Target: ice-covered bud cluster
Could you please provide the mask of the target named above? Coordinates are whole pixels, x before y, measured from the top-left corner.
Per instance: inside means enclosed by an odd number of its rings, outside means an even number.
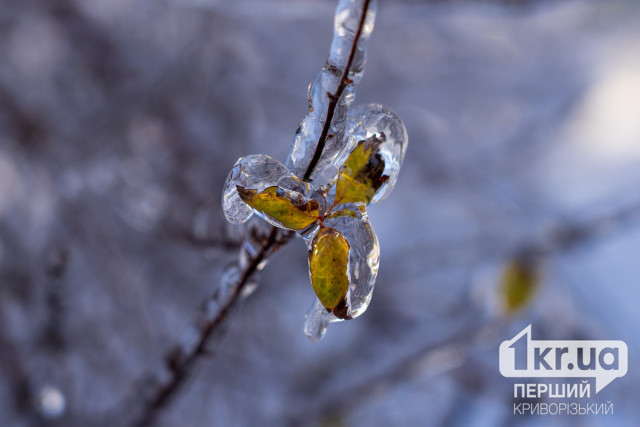
[[[406,150],[408,138],[404,125],[395,114],[381,105],[373,104],[350,108],[355,98],[355,85],[361,80],[366,62],[366,45],[374,26],[375,0],[340,0],[336,11],[333,40],[326,64],[309,86],[309,112],[300,125],[284,165],[266,155],[249,155],[238,160],[228,175],[223,192],[224,214],[231,223],[243,223],[255,214],[276,227],[296,231],[308,245],[311,284],[317,298],[307,316],[304,331],[311,340],[320,340],[331,322],[357,317],[365,311],[371,299],[379,264],[379,249],[377,237],[368,220],[366,206],[384,199],[394,186]]]
[[[223,204],[226,217],[231,222],[244,222],[254,213],[275,226],[296,231],[303,237],[309,249],[309,262],[311,283],[317,297],[317,302],[307,317],[305,332],[312,339],[320,339],[330,322],[357,317],[365,311],[370,301],[378,269],[379,259],[378,241],[367,217],[366,206],[379,201],[388,195],[396,181],[408,141],[406,130],[398,117],[383,106],[372,104],[353,109],[349,117],[343,148],[318,176],[332,177],[324,184],[305,183],[285,166],[266,155],[249,155],[238,160],[228,176],[223,193]]]

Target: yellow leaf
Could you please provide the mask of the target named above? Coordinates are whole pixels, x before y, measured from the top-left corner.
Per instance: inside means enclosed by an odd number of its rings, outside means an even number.
[[[523,308],[530,302],[538,283],[538,274],[532,261],[516,259],[510,262],[504,270],[501,280],[501,287],[500,292],[504,307],[507,312],[511,314]]]
[[[334,211],[327,216],[324,220],[333,219],[331,218],[349,217],[358,218],[358,215],[354,211],[347,209],[341,209],[343,210]]]
[[[377,191],[389,177],[383,174],[385,165],[383,159],[377,151],[381,141],[375,137],[368,140],[360,141],[356,147],[351,153],[347,159],[344,166],[339,175],[336,187],[336,202],[341,203],[359,202],[369,204]]]
[[[344,236],[334,228],[328,227],[322,227],[314,239],[309,254],[309,261],[312,286],[318,298],[325,308],[335,313],[338,317],[347,318],[346,296],[349,286],[349,282],[347,273],[350,245]]]
[[[260,192],[253,189],[247,189],[241,186],[236,186],[238,193],[243,201],[256,210],[273,219],[287,229],[299,230],[307,227],[317,220],[319,216],[319,205],[317,201],[312,199],[307,201],[298,193],[284,190],[276,186],[269,187]]]

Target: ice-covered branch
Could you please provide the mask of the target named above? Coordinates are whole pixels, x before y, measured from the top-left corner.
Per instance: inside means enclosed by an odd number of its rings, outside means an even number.
[[[341,0],[336,10],[333,39],[326,65],[309,87],[309,112],[299,127],[290,153],[287,159],[287,166],[305,181],[312,181],[320,167],[328,164],[340,153],[348,110],[355,97],[355,86],[362,77],[365,65],[367,40],[372,31],[375,17],[375,0]],[[218,289],[203,305],[193,324],[186,330],[182,342],[171,351],[166,359],[168,378],[163,380],[151,379],[147,392],[143,391],[144,405],[133,425],[150,425],[175,395],[188,377],[195,363],[211,344],[211,338],[221,327],[241,297],[250,294],[256,285],[254,274],[263,268],[271,254],[290,240],[292,233],[271,226],[268,231],[255,223],[249,223],[247,234],[239,253],[238,260],[225,269]]]
[[[272,227],[267,236],[260,229],[251,229],[240,250],[237,263],[233,264],[225,269],[219,286],[211,297],[204,302],[194,322],[184,334],[182,342],[173,349],[166,358],[166,362],[169,375],[168,379],[163,382],[153,379],[148,382],[155,387],[152,392],[145,401],[145,405],[139,418],[135,421],[134,425],[144,426],[152,424],[159,412],[170,400],[180,388],[188,377],[195,362],[200,356],[211,353],[207,348],[213,334],[218,331],[241,297],[249,294],[255,287],[253,280],[253,275],[264,267],[269,256],[288,241],[289,237],[279,229]]]
[[[310,85],[309,90],[309,112],[300,125],[285,164],[293,173],[307,181],[313,181],[319,171],[336,157],[340,150],[346,125],[348,110],[355,98],[355,87],[361,80],[366,62],[366,48],[369,37],[373,30],[375,18],[375,1],[367,0],[341,0],[337,8],[334,25],[334,34],[329,54],[325,65]]]

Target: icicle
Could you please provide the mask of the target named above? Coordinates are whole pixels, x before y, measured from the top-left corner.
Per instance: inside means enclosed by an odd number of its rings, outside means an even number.
[[[314,342],[319,341],[325,334],[330,323],[343,320],[338,318],[330,312],[328,312],[322,304],[316,299],[313,305],[309,310],[305,317],[304,332],[308,339]]]

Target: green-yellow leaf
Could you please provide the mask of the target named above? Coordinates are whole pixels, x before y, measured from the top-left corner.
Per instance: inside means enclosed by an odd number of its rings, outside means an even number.
[[[301,197],[292,197],[291,193],[276,186],[269,187],[260,192],[253,189],[247,189],[241,186],[237,186],[237,190],[242,200],[254,209],[273,219],[286,228],[294,230],[300,230],[306,228],[318,219],[319,215],[319,205],[317,201],[312,199],[305,202]]]
[[[502,275],[500,293],[504,308],[507,313],[511,314],[525,307],[530,301],[538,284],[538,274],[533,263],[534,262],[516,259],[510,262],[506,267]]]
[[[325,308],[333,312],[339,317],[345,318],[347,316],[346,297],[349,286],[349,282],[347,273],[350,245],[344,236],[334,228],[328,227],[322,227],[314,239],[309,254],[309,261],[312,286],[318,298]]]
[[[339,175],[336,186],[336,201],[339,203],[355,203],[359,202],[369,204],[377,191],[389,177],[383,174],[385,165],[383,159],[377,151],[381,141],[375,137],[368,140],[360,141],[356,147],[351,153],[347,159],[344,166]]]
[[[326,220],[334,218],[347,217],[359,218],[358,217],[358,215],[353,211],[349,209],[341,209],[343,210],[334,211],[328,215],[325,219]]]

